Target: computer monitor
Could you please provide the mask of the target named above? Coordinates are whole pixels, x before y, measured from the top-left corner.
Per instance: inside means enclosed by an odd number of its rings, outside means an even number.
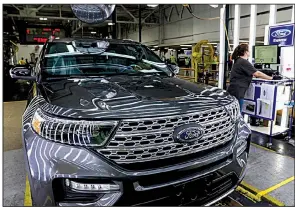
[[[279,64],[280,61],[279,56],[279,49],[278,45],[265,45],[261,46],[254,46],[253,49],[253,55],[256,64]]]

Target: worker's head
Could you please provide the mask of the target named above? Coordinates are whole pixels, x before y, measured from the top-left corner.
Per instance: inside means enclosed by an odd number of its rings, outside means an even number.
[[[22,60],[24,60],[23,56],[21,59]]]
[[[238,45],[235,49],[232,55],[232,59],[235,60],[240,57],[246,58],[247,59],[250,55],[249,48],[247,44],[240,44],[242,45]]]

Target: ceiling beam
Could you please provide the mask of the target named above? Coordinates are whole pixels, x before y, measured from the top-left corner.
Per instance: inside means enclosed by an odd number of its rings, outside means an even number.
[[[14,17],[31,18],[37,19],[42,18],[44,18],[56,20],[78,20],[77,18],[73,17],[65,17],[49,16],[31,16],[27,15],[13,14],[7,14],[8,17]],[[128,24],[138,24],[138,22],[128,21],[117,21],[117,23]],[[149,25],[158,25],[158,23],[154,23],[144,22],[144,24]],[[104,22],[108,23],[113,21],[112,20],[107,20]]]
[[[44,7],[45,5],[44,4],[40,6],[35,10],[38,11]]]
[[[17,7],[18,6],[13,5],[11,5],[19,11],[22,10]]]
[[[159,10],[158,8],[160,7],[156,8],[158,9],[155,9],[148,14],[143,20],[142,23],[144,23],[146,19],[152,15],[154,13]]]
[[[30,8],[30,10],[33,10],[29,13],[32,14],[33,12],[37,12],[45,6],[44,4],[36,8]],[[28,7],[27,8],[29,11]]]
[[[82,28],[85,24],[83,22],[79,27],[72,32],[72,36],[74,34]]]
[[[137,18],[129,11],[128,12],[128,8],[127,10],[123,5],[119,5],[123,8],[123,10],[129,14],[134,20],[136,22],[137,22]]]

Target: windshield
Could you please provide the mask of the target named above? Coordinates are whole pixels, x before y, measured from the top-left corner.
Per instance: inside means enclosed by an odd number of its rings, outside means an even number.
[[[46,78],[64,76],[90,76],[113,75],[123,74],[130,75],[144,75],[153,73],[167,75],[171,75],[171,71],[157,55],[146,47],[138,44],[109,44],[103,50],[99,50],[92,47],[81,50],[73,45],[72,43],[49,43],[46,49],[46,54],[42,66],[42,76]]]

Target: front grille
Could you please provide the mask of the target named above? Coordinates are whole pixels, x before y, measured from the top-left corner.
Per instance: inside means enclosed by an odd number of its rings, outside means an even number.
[[[234,135],[235,128],[230,116],[224,108],[223,107],[198,113],[169,117],[164,117],[152,119],[130,120],[123,120],[116,134],[104,149],[99,149],[98,152],[99,152],[109,159],[114,161],[119,164],[142,162],[163,159],[191,154],[221,145],[231,140]],[[174,141],[173,136],[174,128],[182,124],[198,123],[204,127],[205,133],[203,137],[192,144],[188,143],[178,143]]]

